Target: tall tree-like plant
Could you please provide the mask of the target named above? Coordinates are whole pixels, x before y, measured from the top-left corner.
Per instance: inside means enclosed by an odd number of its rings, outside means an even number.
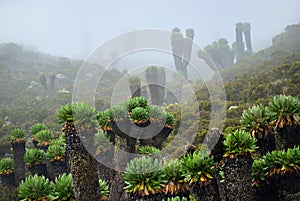
[[[182,49],[183,37],[182,33],[181,33],[179,28],[176,27],[172,30],[171,41],[173,56],[174,60],[176,69],[179,73],[180,72],[182,71],[182,54],[183,50]]]
[[[165,68],[163,67],[159,67],[158,70],[158,90],[159,96],[158,94],[159,101],[159,105],[162,105],[164,101],[165,94],[166,78]]]
[[[94,136],[96,132],[96,128],[97,122],[96,116],[97,112],[89,104],[78,102],[79,103],[68,104],[60,108],[57,113],[58,122],[64,125],[62,129],[66,137],[67,141],[67,151],[69,156],[71,173],[73,177],[74,193],[76,200],[85,201],[96,200],[100,200],[101,196],[100,196],[98,191],[99,187],[97,171],[97,162],[91,154],[94,154]],[[84,147],[83,141],[86,145]]]
[[[47,89],[48,88],[47,83],[46,74],[42,72],[41,74],[40,72],[40,76],[39,79],[42,86]]]
[[[240,22],[236,24],[235,33],[236,31],[236,60],[238,61],[242,59],[244,55],[244,50],[243,33],[243,23]]]
[[[242,130],[237,130],[233,133],[227,135],[223,143],[224,143],[226,153],[224,154],[225,160],[224,172],[226,185],[225,188],[226,194],[227,201],[246,200],[253,201],[251,181],[252,180],[251,175],[253,159],[252,160],[251,154],[257,149],[256,144],[256,138],[251,137],[250,133]]]
[[[158,67],[156,66],[149,66],[145,71],[146,81],[149,87],[149,88],[151,99],[152,104],[156,105],[160,105],[160,98],[158,77]]]
[[[250,51],[248,52],[252,53],[252,49],[251,38],[251,28],[250,23],[245,22],[242,26],[243,26],[243,31],[245,39],[247,51]]]
[[[21,129],[15,129],[10,132],[11,138],[11,142],[13,150],[14,160],[15,179],[18,185],[25,177],[25,164],[24,160],[25,148],[26,139],[25,141],[25,131]]]
[[[183,76],[187,81],[188,77],[187,72],[187,67],[191,59],[191,54],[193,42],[194,36],[194,31],[192,28],[188,28],[185,33],[186,37],[182,40],[182,60],[181,71]]]
[[[50,89],[54,89],[55,84],[56,76],[53,72],[50,76],[49,80],[50,80],[49,86],[50,84]]]

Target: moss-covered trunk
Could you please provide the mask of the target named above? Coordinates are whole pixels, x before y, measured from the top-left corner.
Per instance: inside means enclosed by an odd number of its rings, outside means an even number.
[[[120,200],[123,193],[124,193],[124,189],[123,189],[125,184],[122,175],[122,173],[125,169],[128,162],[132,159],[128,154],[129,153],[134,153],[135,151],[136,139],[131,137],[128,135],[131,131],[132,127],[132,123],[128,120],[124,120],[126,121],[112,122],[110,124],[112,128],[113,133],[115,134],[115,138],[114,140],[117,147],[114,157],[116,163],[116,167],[114,167],[118,170],[115,172],[113,180],[110,187],[110,190],[108,199],[111,201]]]
[[[228,158],[225,159],[225,163],[224,170],[226,189],[225,187],[227,201],[238,201],[238,200],[242,201],[246,200],[249,201],[253,201],[252,188],[252,184],[251,182],[252,178],[251,176],[253,159],[251,158],[250,153],[246,155],[236,156],[236,157],[232,159]]]
[[[25,179],[25,164],[24,160],[25,148],[25,141],[21,141],[23,142],[18,142],[16,143],[12,142],[13,154],[14,165],[15,177],[16,183],[18,184],[23,180]]]
[[[220,198],[217,183],[216,179],[212,179],[207,185],[201,184],[195,184],[192,188],[192,192],[195,196],[196,198],[196,200],[207,201],[220,201]]]
[[[80,129],[79,133],[86,139],[85,145],[87,145],[90,147],[88,149],[84,146],[73,124],[69,122],[67,122],[64,127],[63,130],[65,133],[67,140],[67,150],[70,162],[70,170],[73,178],[74,190],[74,194],[77,201],[89,201],[93,200],[98,201],[102,198],[99,193],[99,183],[97,171],[97,160],[89,153],[93,153],[93,149],[94,150],[92,141],[93,137],[93,128],[86,133],[84,128]]]

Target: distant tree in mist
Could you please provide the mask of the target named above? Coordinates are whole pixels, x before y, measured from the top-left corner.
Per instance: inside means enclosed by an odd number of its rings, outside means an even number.
[[[47,88],[47,83],[46,74],[44,73],[40,73],[40,75],[39,79],[42,86],[47,89],[48,87]]]
[[[199,49],[198,53],[198,57],[199,57],[207,62],[210,67],[214,69],[215,67],[218,69],[232,67],[234,63],[235,52],[234,48],[233,48],[228,45],[228,41],[224,38],[222,38],[217,41],[215,41],[211,44],[206,46],[204,49],[204,51]]]
[[[175,27],[172,31],[171,40],[171,42],[173,54],[176,70],[181,73],[184,78],[187,79],[187,67],[190,61],[191,57],[192,46],[194,37],[194,30],[190,28],[186,30],[186,37],[183,37],[182,33],[181,33],[179,28]]]

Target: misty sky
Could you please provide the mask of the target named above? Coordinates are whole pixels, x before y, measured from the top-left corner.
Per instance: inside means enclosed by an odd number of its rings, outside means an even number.
[[[283,31],[286,26],[290,24],[297,24],[300,20],[300,0],[253,0],[249,1],[233,0],[205,0],[193,0],[189,1],[169,0],[131,0],[125,1],[120,0],[94,1],[62,0],[28,0],[24,1],[10,0],[0,0],[0,43],[5,42],[14,42],[26,45],[31,45],[46,53],[74,58],[82,58],[99,45],[112,37],[128,31],[146,28],[156,28],[170,30],[176,26],[180,28],[183,32],[188,28],[193,28],[195,31],[195,42],[202,47],[224,36],[231,44],[235,39],[235,34],[234,30],[236,22],[250,22],[252,30],[252,39],[254,51],[258,50],[270,45],[272,37]]]

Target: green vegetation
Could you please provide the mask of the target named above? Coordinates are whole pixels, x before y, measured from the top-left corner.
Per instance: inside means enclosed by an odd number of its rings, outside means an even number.
[[[177,197],[168,198],[166,201],[187,201],[187,198],[183,197],[183,198],[178,197],[180,196],[175,196]],[[164,201],[166,200],[162,200]]]
[[[39,132],[43,130],[48,130],[48,128],[45,124],[39,123],[35,123],[37,124],[32,125],[30,129],[30,133],[33,138],[38,132]]]
[[[35,200],[39,201],[48,200],[53,198],[52,192],[52,188],[50,183],[48,179],[47,179],[43,176],[33,175],[35,176],[30,176],[26,177],[25,181],[22,181],[19,186],[18,191],[18,197],[22,200]]]
[[[102,197],[106,197],[107,199],[109,192],[109,187],[105,181],[100,179],[99,180],[99,185],[100,189],[99,192]]]
[[[26,151],[24,157],[24,161],[28,164],[30,165],[35,164],[43,163],[43,162],[45,158],[45,152],[42,150],[37,149],[33,148],[34,149],[26,149]]]
[[[14,161],[10,158],[2,158],[0,161],[0,175],[3,175],[12,173],[14,170]]]
[[[167,181],[164,174],[160,168],[161,165],[158,159],[154,159],[150,157],[143,156],[143,157],[132,159],[127,165],[123,176],[125,183],[125,190],[130,193],[141,196],[147,196],[151,194],[156,194],[161,192],[164,188]]]
[[[140,146],[139,153],[142,154],[160,154],[161,152],[158,148],[151,146],[142,146],[141,148]]]
[[[55,144],[51,144],[48,148],[46,154],[46,159],[50,160],[52,162],[56,160],[62,160],[64,158],[66,149],[65,145],[64,145],[57,143],[53,143]]]
[[[166,194],[173,195],[177,195],[181,193],[185,193],[188,191],[188,187],[185,182],[184,180],[182,162],[178,159],[172,159],[164,164],[163,169],[163,171],[166,176],[166,178],[168,182],[166,185],[165,190],[164,190]]]
[[[263,136],[267,136],[270,132],[271,130],[270,125],[271,121],[269,108],[262,105],[255,105],[243,112],[242,118],[241,121],[242,126],[245,126],[246,130],[251,133],[252,137],[262,138]]]
[[[250,133],[247,132],[242,130],[236,130],[233,134],[229,134],[225,136],[225,139],[223,143],[225,147],[226,153],[223,155],[226,157],[230,156],[230,158],[234,158],[236,156],[254,152],[257,148],[256,143],[256,138],[251,137]]]
[[[39,132],[36,135],[36,139],[38,143],[38,146],[45,146],[49,145],[51,141],[54,137],[53,132],[52,132],[49,130],[43,130]]]
[[[97,120],[99,125],[101,129],[105,131],[107,130],[111,130],[111,128],[109,124],[109,121],[113,119],[113,114],[111,110],[111,109],[101,112],[100,111],[97,115]]]
[[[213,157],[209,157],[207,154],[197,151],[196,150],[193,154],[189,154],[185,157],[184,157],[182,162],[183,176],[185,177],[185,181],[189,183],[190,184],[200,184],[201,182],[205,184],[209,183],[213,177],[213,172],[214,174],[215,170],[213,167],[215,164]]]
[[[130,76],[128,80],[129,84],[130,85],[140,85],[141,83],[141,81],[139,77],[135,76],[131,76],[131,78]]]
[[[55,197],[55,199],[64,200],[75,201],[74,193],[73,188],[73,184],[72,175],[70,174],[65,174],[65,173],[55,178],[55,182],[51,182],[53,194]]]
[[[146,109],[148,107],[148,103],[147,99],[146,99],[142,97],[135,97],[133,98],[128,101],[127,100],[128,111],[131,112],[132,112],[133,109],[139,107]]]
[[[279,96],[275,96],[271,102],[270,102],[269,106],[271,114],[274,116],[275,120],[274,119],[275,128],[282,128],[287,125],[290,126],[298,126],[300,125],[299,121],[300,109],[300,101],[298,98],[290,96],[280,95]]]
[[[13,129],[10,133],[11,138],[12,142],[16,142],[25,141],[25,131],[22,129],[16,128],[18,129]]]
[[[95,146],[97,151],[101,151],[104,150],[110,145],[109,138],[105,132],[101,130],[96,133],[94,139],[95,137]]]
[[[143,123],[149,121],[149,113],[147,109],[141,107],[137,107],[135,108],[131,111],[130,117],[131,119],[134,123]]]
[[[300,150],[299,146],[292,149],[288,149],[285,151],[273,151],[268,153],[260,159],[254,161],[253,165],[252,166],[252,176],[254,184],[258,184],[261,182],[274,175],[282,175],[288,172],[299,172],[300,170]]]

